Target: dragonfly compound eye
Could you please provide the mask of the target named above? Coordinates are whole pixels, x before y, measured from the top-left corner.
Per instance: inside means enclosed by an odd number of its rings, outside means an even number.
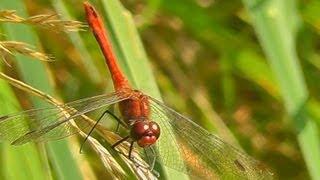
[[[151,145],[155,143],[157,140],[160,134],[160,130],[159,126],[156,122],[150,121],[138,121],[132,125],[131,132],[131,136],[137,143],[140,147],[146,147]]]

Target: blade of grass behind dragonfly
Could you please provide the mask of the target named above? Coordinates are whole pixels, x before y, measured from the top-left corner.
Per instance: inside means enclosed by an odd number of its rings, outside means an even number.
[[[264,60],[258,53],[251,49],[242,49],[244,50],[238,52],[236,58],[236,62],[234,65],[236,69],[240,73],[247,79],[253,82],[264,89],[269,94],[278,100],[280,100],[280,94],[279,89],[276,85],[275,79],[270,68],[266,62]],[[250,66],[247,65],[250,64]]]
[[[101,73],[99,73],[99,70],[94,62],[94,60],[89,52],[87,48],[87,46],[85,46],[86,40],[81,37],[79,32],[75,32],[73,33],[68,33],[66,34],[69,38],[74,47],[76,48],[78,53],[80,53],[80,60],[85,66],[82,67],[89,73],[87,73],[90,77],[93,82],[98,83],[102,83],[100,82],[106,78],[102,78]],[[69,12],[68,4],[62,1],[53,0],[51,1],[53,6],[56,10],[58,14],[61,14],[61,16],[66,17],[70,19],[73,19],[72,15]],[[120,158],[114,158],[118,160],[117,161],[121,166],[121,167],[125,169],[127,173],[125,174],[129,177],[135,177],[127,166],[127,164]],[[110,173],[114,173],[111,168],[108,167],[106,170],[110,171]],[[101,159],[105,159],[105,157],[101,157]],[[88,34],[91,31],[87,31]],[[79,5],[82,7],[82,4]],[[101,60],[101,58],[99,59],[97,60]],[[107,90],[107,92],[111,92],[109,91]],[[100,63],[103,64],[104,62]],[[110,150],[105,149],[108,151]]]
[[[248,10],[258,37],[264,50],[280,87],[281,94],[283,98],[285,106],[289,114],[292,118],[295,126],[298,131],[296,135],[311,177],[314,179],[320,179],[320,148],[319,129],[317,128],[315,120],[306,113],[305,109],[306,102],[308,99],[308,93],[295,50],[295,37],[299,24],[300,20],[296,12],[296,1],[289,0],[283,1],[272,0],[268,1],[248,0],[243,0]]]
[[[102,79],[103,79],[96,66],[92,57],[89,53],[85,46],[83,39],[80,36],[79,32],[74,32],[72,33],[67,33],[67,35],[73,44],[80,54],[80,58],[79,61],[81,61],[84,65],[84,67],[87,71],[87,73],[91,80],[96,83],[96,84],[101,83]],[[70,18],[71,16],[69,13],[65,4],[62,0],[52,0],[51,3],[55,9],[58,14],[65,18]]]
[[[119,63],[122,69],[129,79],[133,86],[141,90],[158,99],[161,99],[161,97],[151,70],[151,67],[149,63],[145,52],[132,18],[129,12],[125,10],[118,0],[110,0],[108,1],[102,1],[103,6],[105,10],[105,18],[108,29],[111,36],[113,47],[119,60]],[[170,179],[185,179],[188,177],[183,174],[179,172],[163,167],[162,167],[166,175]],[[170,142],[170,139],[163,139],[161,140]],[[173,143],[171,148],[177,148]],[[178,150],[176,152],[175,156],[179,156]],[[157,144],[160,146],[163,144],[159,143]],[[165,132],[161,133],[165,135]],[[162,138],[166,138],[163,135]]]
[[[0,174],[1,179],[47,179],[50,175],[43,166],[41,161],[41,157],[37,151],[37,147],[33,144],[28,144],[22,147],[16,147],[12,146],[8,143],[1,143],[0,148],[1,153],[0,160],[4,166],[2,166]],[[0,80],[0,98],[1,106],[0,113],[1,115],[16,112],[20,109],[18,103],[15,98],[14,94],[12,90],[4,80]]]
[[[228,71],[232,70],[228,61],[232,60],[232,53],[228,52],[234,52],[240,46],[243,44],[249,44],[247,40],[241,36],[237,35],[237,33],[233,28],[228,28],[222,24],[218,21],[212,18],[208,13],[207,9],[202,7],[198,5],[196,1],[184,1],[181,7],[181,0],[173,0],[168,3],[161,3],[161,10],[168,12],[174,16],[177,16],[183,23],[183,25],[194,38],[202,43],[207,44],[211,47],[213,51],[217,51],[221,52],[222,56],[222,66],[223,78],[222,83],[225,92],[224,96],[228,98],[231,97],[228,101],[230,107],[234,106],[234,98],[231,96],[234,96],[234,82],[233,78]],[[200,123],[205,124],[205,127],[211,132],[217,133],[221,137],[226,141],[238,147],[238,143],[236,139],[230,130],[219,117],[215,118],[211,117],[213,113],[205,113],[204,116],[209,117]],[[199,109],[200,109],[204,112],[209,112],[205,109],[214,109],[210,106],[205,106],[197,101],[193,96],[189,97],[197,104]]]
[[[47,160],[51,162],[53,166],[53,174],[60,179],[82,179],[82,175],[77,164],[70,151],[68,144],[66,140],[63,140],[58,142],[50,142],[46,147],[48,154]],[[24,80],[29,84],[49,94],[53,94],[53,90],[51,87],[48,75],[46,73],[45,66],[37,61],[33,61],[29,58],[21,55],[17,55],[16,58],[18,64],[19,70]],[[25,42],[31,44],[36,44],[38,40],[35,33],[31,28],[24,25],[8,24],[3,24],[5,34],[7,39]],[[2,0],[0,3],[0,7],[7,9],[12,9],[17,10],[19,14],[23,16],[27,15],[24,5],[23,1],[18,1]],[[42,107],[44,103],[36,99],[31,99],[35,107]],[[41,145],[40,143],[40,152],[45,152]],[[43,162],[47,168],[49,167],[48,162]],[[61,152],[63,155],[62,157]]]
[[[249,49],[248,49],[244,51],[243,51],[237,56],[237,60],[235,64],[237,70],[241,72],[244,76],[244,77],[262,87],[267,92],[276,99],[280,101],[281,100],[280,93],[280,92],[277,86],[275,86],[275,79],[273,75],[270,68],[265,61],[264,62],[262,57],[261,57],[255,52]],[[317,122],[319,127],[320,121],[320,104],[315,98],[311,98],[308,100],[307,109],[308,113]],[[253,68],[247,65],[249,64],[256,68]]]
[[[151,0],[146,2],[146,7],[141,14],[141,15],[143,18],[143,20],[139,22],[138,27],[140,31],[143,31],[147,26],[151,25],[152,20],[156,15],[157,12],[160,7],[162,0]]]

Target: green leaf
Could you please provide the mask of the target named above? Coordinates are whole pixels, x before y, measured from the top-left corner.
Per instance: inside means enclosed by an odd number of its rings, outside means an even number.
[[[37,151],[37,147],[33,144],[29,144],[19,147],[12,146],[8,143],[1,143],[0,147],[1,155],[0,161],[4,165],[1,169],[1,176],[0,174],[1,179],[46,179],[50,176],[45,170],[44,166],[42,166],[41,155]],[[19,111],[18,105],[19,106],[16,100],[13,92],[6,82],[0,79],[0,101],[2,105],[0,110],[0,114],[2,115]]]
[[[80,33],[81,32],[71,32],[73,33],[69,33],[65,34],[68,36],[71,41],[74,47],[76,48],[80,55],[80,58],[76,60],[79,61],[84,65],[88,75],[92,81],[97,83],[101,83],[102,79],[102,77],[99,73],[98,69],[94,63],[94,61],[92,57],[85,46],[85,41],[81,38]],[[52,4],[56,10],[64,19],[66,18],[70,19],[71,16],[67,9],[66,4],[62,1],[52,1]]]
[[[119,64],[131,83],[134,87],[141,90],[149,95],[158,99],[161,99],[161,97],[151,70],[151,66],[149,65],[147,57],[132,18],[129,12],[123,8],[119,1],[115,0],[108,1],[103,1],[102,3],[105,10],[105,18],[108,29],[109,34],[113,43],[112,44],[116,54],[119,60]],[[166,174],[169,179],[175,179],[179,178],[184,179],[186,178],[185,174],[164,167]],[[170,139],[164,139],[165,137],[164,135],[162,141],[170,141]],[[175,155],[179,156],[178,150]],[[161,142],[157,144],[161,147]],[[162,132],[165,134],[170,132]]]
[[[275,76],[280,87],[281,94],[284,100],[285,107],[292,118],[295,126],[298,131],[297,136],[302,152],[310,174],[313,179],[320,179],[320,146],[319,131],[313,118],[309,116],[306,110],[306,102],[309,96],[306,87],[304,79],[295,49],[296,45],[295,39],[297,30],[299,26],[300,20],[297,14],[296,1],[288,0],[281,1],[275,0],[264,1],[252,0],[243,0],[251,16],[253,25]]]
[[[43,167],[49,167],[49,162],[53,163],[53,170],[52,174],[61,179],[82,179],[82,175],[76,162],[68,146],[68,142],[64,140],[60,142],[52,142],[48,143],[49,145],[45,147],[48,151],[49,155],[47,159],[47,162],[43,162]],[[18,64],[18,68],[25,82],[40,90],[49,94],[53,94],[54,91],[50,83],[44,64],[22,55],[16,55],[16,60]],[[8,24],[3,24],[5,35],[6,33],[6,38],[12,40],[25,42],[29,44],[37,45],[38,39],[34,31],[29,27],[24,25]],[[17,1],[3,0],[0,2],[0,6],[5,9],[17,10],[21,16],[27,16],[26,10],[22,1]],[[43,107],[44,103],[38,99],[32,98],[32,101],[35,107]],[[44,152],[41,145],[40,146],[39,152]],[[22,154],[29,155],[27,151]],[[24,168],[29,171],[28,166]],[[14,171],[16,174],[20,171]],[[36,168],[35,171],[40,171]],[[18,178],[12,178],[15,179],[20,179]]]

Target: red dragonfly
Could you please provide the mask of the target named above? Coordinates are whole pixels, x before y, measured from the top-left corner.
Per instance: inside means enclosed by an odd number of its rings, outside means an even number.
[[[0,116],[0,139],[9,141],[14,145],[19,145],[33,141],[45,141],[59,139],[72,135],[80,131],[72,125],[71,121],[81,126],[83,131],[91,133],[95,126],[91,123],[86,123],[83,115],[99,109],[105,108],[118,103],[121,118],[114,116],[130,133],[112,146],[115,147],[126,141],[130,143],[130,147],[128,150],[128,158],[131,158],[131,153],[135,143],[140,147],[146,149],[152,149],[152,152],[158,152],[154,156],[163,164],[169,167],[193,176],[208,179],[220,178],[223,179],[272,179],[272,173],[267,169],[263,168],[259,162],[202,128],[189,119],[163,104],[163,103],[137,90],[132,89],[127,79],[121,71],[118,65],[109,40],[106,35],[106,31],[100,17],[93,7],[88,2],[84,2],[84,6],[88,23],[92,30],[106,60],[107,65],[111,73],[115,91],[114,93],[101,95],[83,99],[68,103],[57,107],[37,109],[33,109],[10,115]],[[96,122],[98,123],[103,115],[111,112],[105,111]]]

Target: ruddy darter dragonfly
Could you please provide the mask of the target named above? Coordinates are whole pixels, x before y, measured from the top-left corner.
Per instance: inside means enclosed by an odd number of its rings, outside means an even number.
[[[161,102],[145,94],[138,90],[133,90],[129,84],[127,79],[121,71],[118,65],[101,19],[93,7],[88,2],[84,2],[84,6],[88,23],[94,34],[102,51],[111,74],[115,89],[114,93],[96,96],[79,100],[56,107],[39,109],[33,109],[10,115],[0,117],[0,138],[3,140],[8,140],[14,145],[20,145],[32,141],[45,141],[59,139],[79,132],[79,130],[72,125],[71,120],[88,132],[95,127],[91,123],[87,123],[82,115],[103,108],[107,108],[112,105],[118,104],[121,116],[119,119],[124,122],[124,126],[129,130],[129,134],[114,145],[114,147],[126,141],[132,143],[128,152],[129,159],[134,144],[136,143],[142,148],[154,148],[157,152],[157,160],[168,167],[202,179],[213,179],[217,178],[226,179],[272,179],[272,173],[268,170],[262,167],[260,163],[222,140],[218,137],[208,132],[187,118],[165,105]]]

